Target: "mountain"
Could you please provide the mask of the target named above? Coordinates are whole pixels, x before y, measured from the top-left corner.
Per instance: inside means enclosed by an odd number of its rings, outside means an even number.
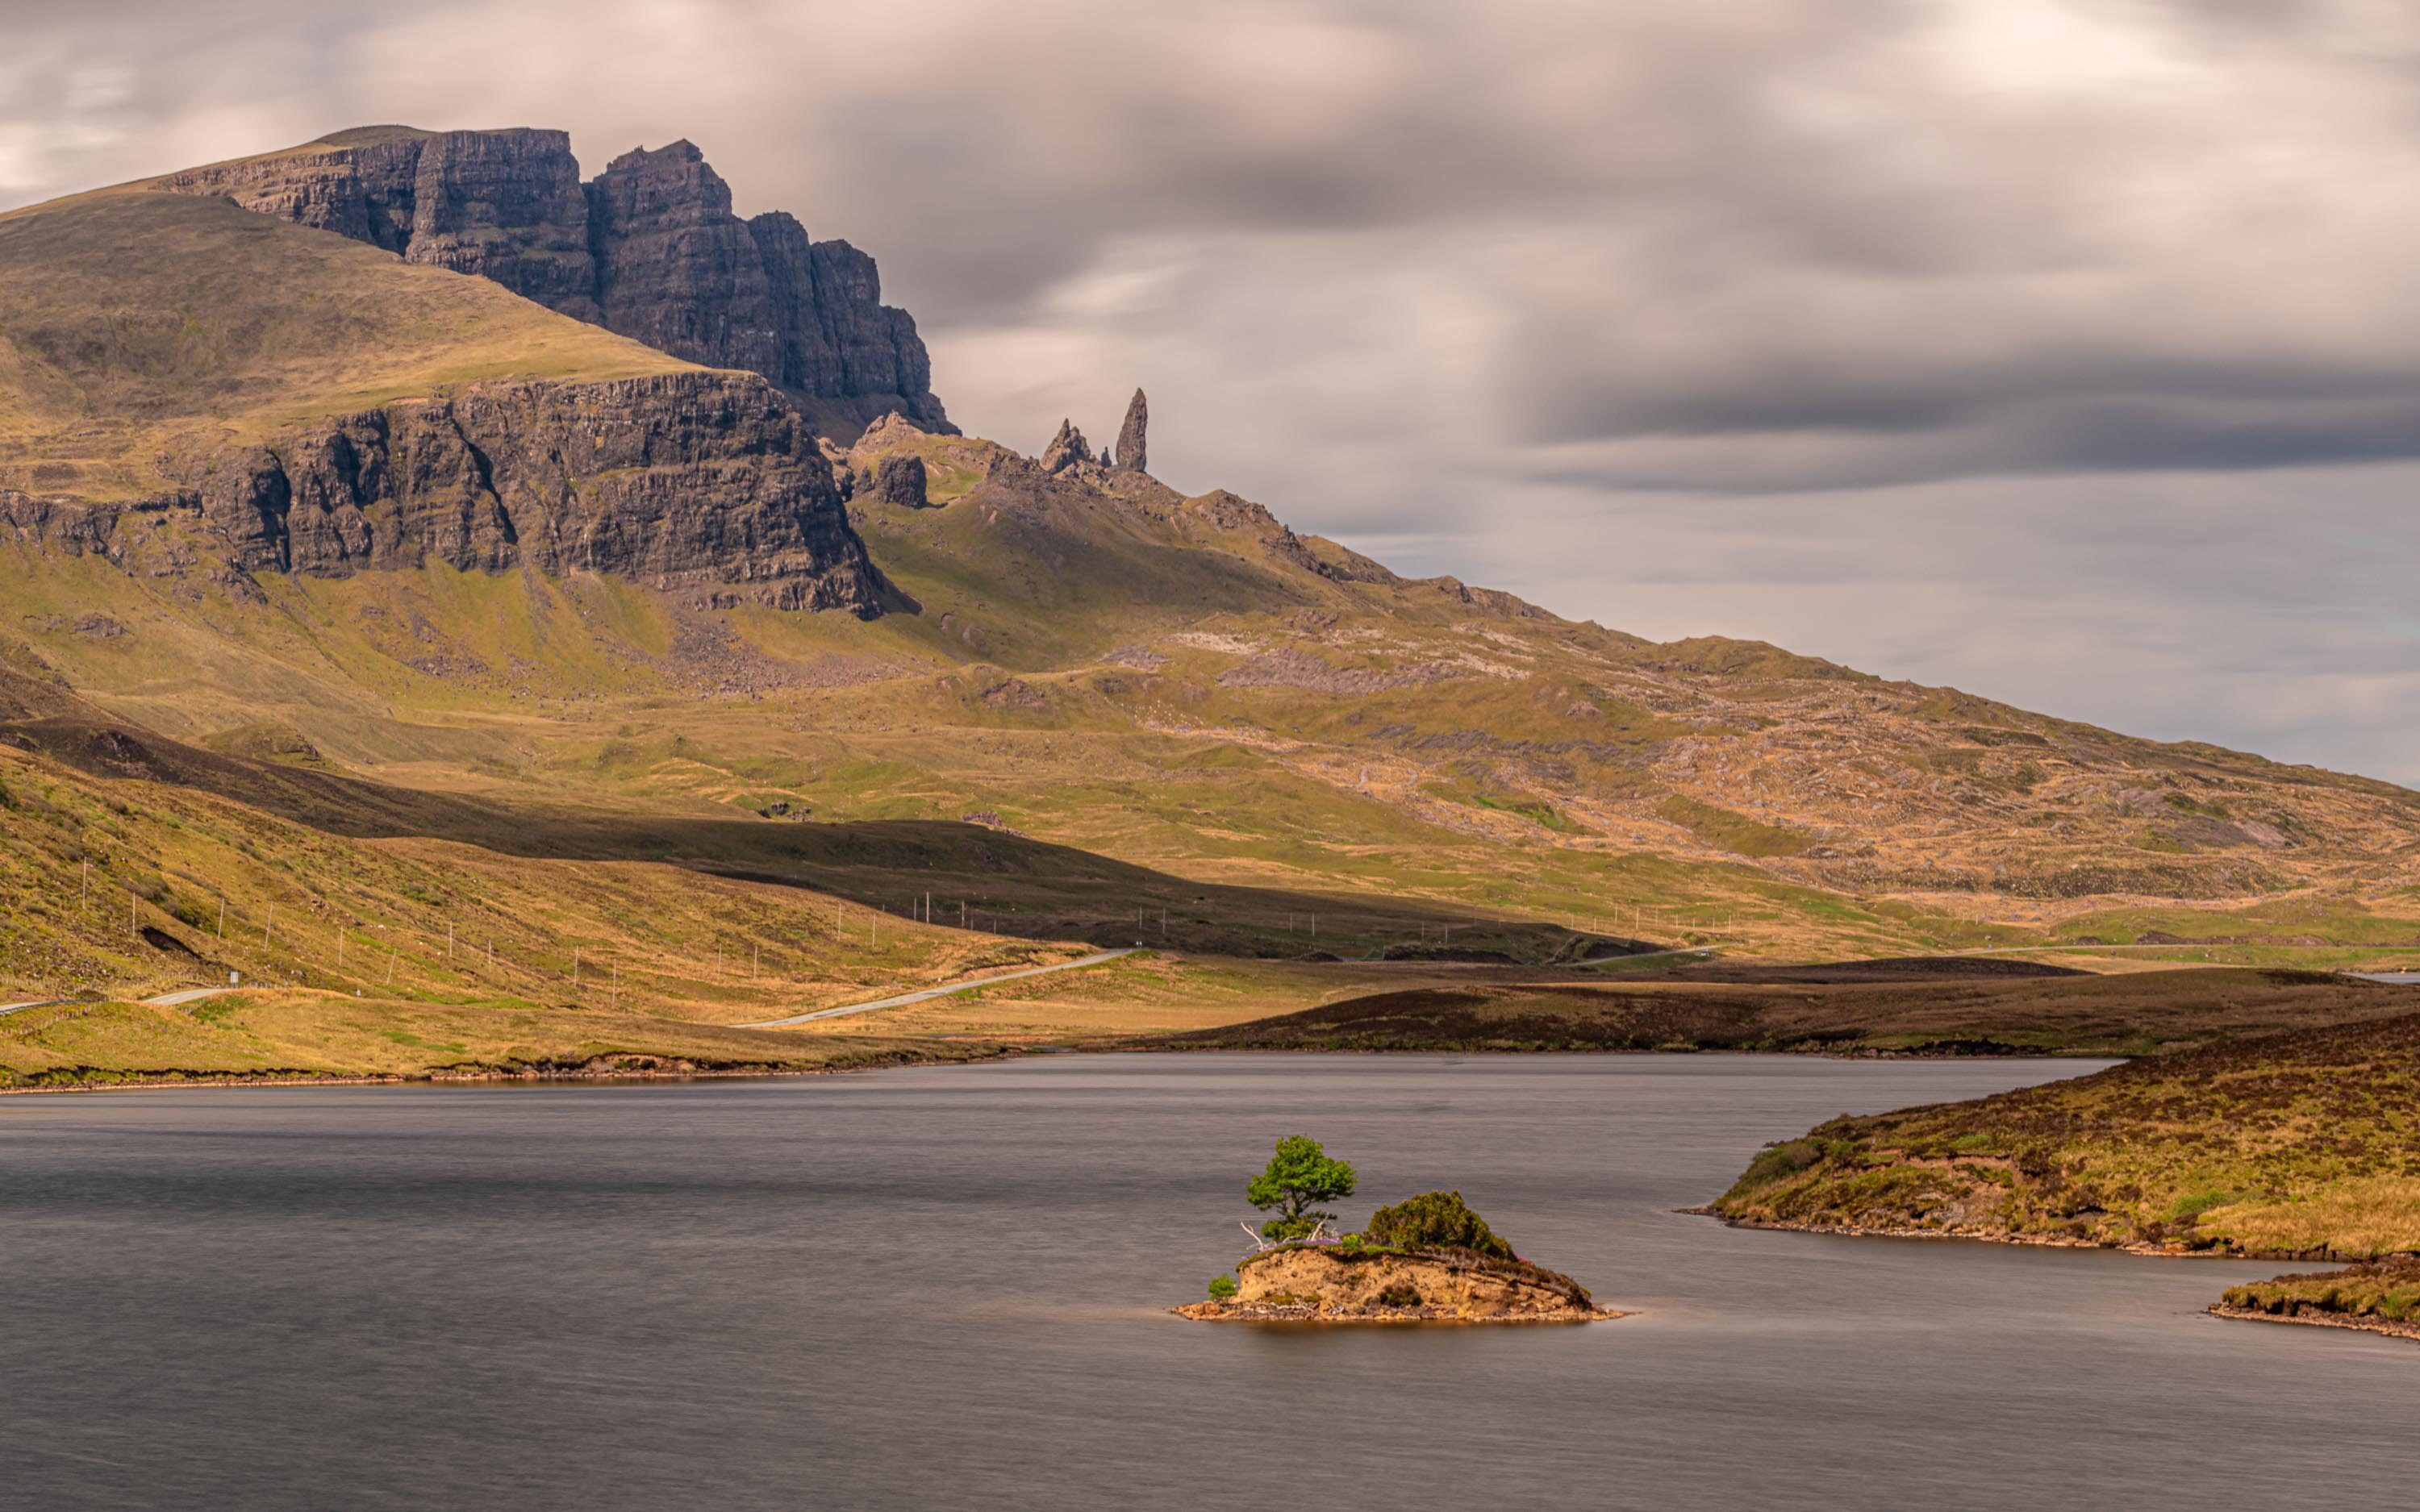
[[[380,247],[411,263],[485,276],[526,299],[705,366],[752,371],[782,388],[823,424],[846,433],[886,413],[900,413],[929,431],[952,429],[930,384],[930,360],[908,312],[880,304],[876,261],[844,240],[813,241],[794,216],[776,210],[743,221],[733,213],[731,189],[689,141],[627,153],[583,184],[566,132],[522,129],[431,132],[398,125],[351,130],[280,152],[170,174],[146,187],[186,194],[224,196],[241,208]]]
[[[2159,744],[1734,640],[1652,643],[1449,578],[1411,579],[1223,489],[1188,494],[1148,472],[1153,412],[1138,391],[1103,455],[1071,421],[1035,455],[950,430],[872,283],[825,277],[860,255],[729,213],[728,191],[687,145],[623,158],[583,184],[561,133],[376,130],[0,215],[0,756],[11,790],[74,820],[10,863],[27,887],[88,860],[158,928],[194,947],[178,911],[320,907],[435,937],[442,897],[533,921],[528,956],[569,968],[574,939],[630,955],[626,988],[668,1013],[732,1021],[768,1007],[694,965],[733,896],[675,905],[684,873],[742,879],[750,931],[835,897],[905,912],[960,904],[966,927],[916,959],[937,971],[1000,940],[1167,944],[1188,954],[1153,992],[1249,1019],[1334,995],[1334,964],[1208,966],[1199,959],[1486,956],[1538,964],[1634,938],[1798,959],[2055,946],[2100,967],[2151,956],[2339,964],[2420,949],[2420,794],[2207,746]],[[124,983],[189,968],[102,915],[24,911],[0,986]],[[536,995],[542,978],[443,967],[423,948],[398,991]],[[241,965],[319,986],[350,979],[261,930]],[[195,837],[241,830],[272,853],[317,856],[307,887]],[[841,992],[838,950],[803,955],[783,992]],[[577,920],[530,906],[554,894],[590,899]]]

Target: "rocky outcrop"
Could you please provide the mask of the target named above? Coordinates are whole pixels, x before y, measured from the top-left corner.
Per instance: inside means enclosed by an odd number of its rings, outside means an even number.
[[[1237,1288],[1233,1295],[1174,1309],[1182,1316],[1200,1320],[1339,1322],[1583,1322],[1625,1316],[1598,1306],[1587,1291],[1565,1275],[1520,1261],[1496,1259],[1466,1251],[1348,1251],[1340,1245],[1279,1247],[1249,1257],[1235,1267]]]
[[[768,280],[783,370],[777,380],[799,392],[829,397],[897,396],[900,402],[863,416],[898,412],[927,430],[954,431],[939,402],[930,392],[930,359],[908,313],[880,304],[879,274],[875,260],[845,240],[812,242],[798,220],[777,210],[746,223]]]
[[[704,365],[752,371],[853,425],[898,412],[928,430],[953,430],[931,383],[929,358],[909,314],[882,304],[876,261],[845,241],[813,241],[794,216],[775,211],[744,222],[734,213],[729,187],[688,141],[626,154],[583,187],[566,132],[520,129],[432,133],[384,126],[336,134],[304,149],[186,171],[158,181],[163,190],[226,196],[245,208],[369,242],[414,261],[488,277],[539,303]]]
[[[871,495],[880,501],[905,507],[923,508],[928,505],[926,467],[922,457],[911,453],[891,456],[879,461],[873,475]]]
[[[1116,468],[1136,472],[1147,472],[1146,433],[1148,423],[1148,407],[1143,391],[1138,387],[1132,397],[1117,437],[1112,456],[1105,458]]]
[[[1091,463],[1094,459],[1090,445],[1080,431],[1074,427],[1071,421],[1063,419],[1062,426],[1042,455],[1039,463],[1045,471],[1052,473],[1063,472],[1080,463]]]
[[[246,208],[404,254],[412,236],[418,160],[431,133],[393,126],[331,135],[309,150],[271,154],[183,171],[158,180],[158,187],[170,192],[227,197]]]
[[[754,602],[784,609],[845,609],[867,616],[877,611],[877,579],[843,511],[827,465],[793,408],[753,377],[685,372],[597,383],[483,384],[448,399],[396,404],[221,455],[198,482],[194,499],[204,525],[238,569],[332,576],[439,561],[464,572],[527,566],[551,575],[585,569],[634,578],[711,608]]]

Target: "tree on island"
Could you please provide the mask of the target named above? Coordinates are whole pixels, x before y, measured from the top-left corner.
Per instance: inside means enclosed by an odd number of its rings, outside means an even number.
[[[1257,1209],[1278,1212],[1259,1229],[1263,1239],[1277,1242],[1304,1238],[1314,1232],[1319,1221],[1334,1219],[1337,1215],[1315,1205],[1352,1195],[1357,1174],[1348,1163],[1328,1158],[1319,1141],[1296,1134],[1280,1139],[1267,1167],[1248,1185],[1248,1200]]]

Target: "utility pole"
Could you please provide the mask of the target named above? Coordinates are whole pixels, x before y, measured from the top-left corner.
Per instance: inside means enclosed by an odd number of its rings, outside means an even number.
[[[225,934],[225,913],[226,909],[225,901],[223,896],[219,913],[218,936],[223,940]]]

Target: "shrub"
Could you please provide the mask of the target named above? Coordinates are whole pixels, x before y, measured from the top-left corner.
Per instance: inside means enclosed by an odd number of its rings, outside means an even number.
[[[1406,1283],[1395,1283],[1379,1293],[1376,1300],[1380,1305],[1402,1308],[1419,1307],[1423,1304],[1423,1299],[1414,1287]]]
[[[1417,1196],[1374,1212],[1365,1231],[1369,1242],[1408,1248],[1445,1248],[1469,1250],[1484,1256],[1508,1259],[1515,1257],[1511,1246],[1492,1232],[1485,1221],[1468,1208],[1458,1192],[1431,1192]]]
[[[1761,1151],[1751,1164],[1743,1179],[1743,1184],[1775,1181],[1807,1169],[1822,1158],[1822,1153],[1812,1142],[1802,1139],[1774,1145]]]
[[[1213,1278],[1208,1285],[1208,1296],[1215,1300],[1224,1300],[1233,1297],[1239,1289],[1238,1283],[1233,1276],[1222,1273]]]

